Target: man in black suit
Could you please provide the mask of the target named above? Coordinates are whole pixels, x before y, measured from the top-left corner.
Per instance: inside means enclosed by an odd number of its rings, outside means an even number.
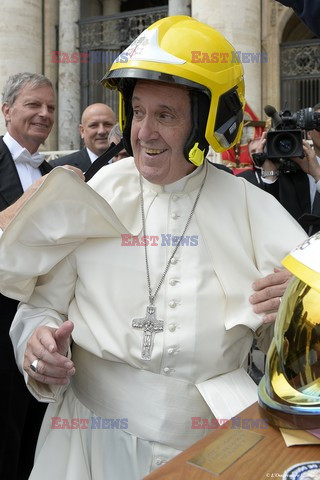
[[[108,135],[112,128],[116,122],[116,115],[110,107],[102,103],[96,103],[88,106],[84,111],[82,115],[81,123],[79,127],[80,131],[80,135],[84,143],[85,147],[79,151],[66,156],[61,157],[50,162],[52,166],[72,165],[79,168],[84,172],[89,168],[94,161],[108,149],[109,145]]]
[[[308,137],[312,142],[313,143],[313,147],[317,156],[318,161],[320,164],[320,130],[314,129],[309,131],[308,132]],[[320,114],[320,103],[317,103],[313,108],[316,113]]]
[[[314,151],[306,141],[303,141],[305,158],[293,158],[297,168],[287,168],[277,160],[271,160],[266,157],[260,167],[254,162],[254,170],[247,170],[237,175],[240,176],[276,197],[282,205],[301,225],[307,233],[313,234],[320,229],[320,226],[309,227],[310,225],[305,219],[304,214],[311,214],[315,199],[319,194],[316,193],[320,187],[320,168]],[[249,147],[249,152],[252,157],[263,152],[266,139],[266,133],[263,133],[261,139],[257,139],[250,142]]]
[[[2,98],[2,110],[6,124],[7,132],[0,140],[0,210],[3,211],[23,195],[24,191],[39,178],[53,169],[37,151],[39,147],[48,137],[54,122],[55,96],[52,84],[47,78],[42,75],[27,73],[20,73],[10,77],[4,88]],[[0,368],[3,390],[0,399],[1,424],[0,447],[0,479],[21,480],[27,479],[33,464],[35,447],[43,415],[47,405],[37,402],[28,391],[25,385],[23,377],[17,368],[9,335],[9,330],[19,302],[0,295],[1,320],[0,325]]]

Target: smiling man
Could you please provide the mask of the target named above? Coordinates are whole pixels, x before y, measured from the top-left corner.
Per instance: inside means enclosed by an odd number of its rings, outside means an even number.
[[[15,202],[37,179],[49,172],[52,168],[37,151],[39,147],[47,138],[54,124],[55,96],[51,82],[45,76],[29,73],[19,73],[9,78],[4,88],[2,96],[2,110],[6,124],[7,132],[0,140],[0,210],[2,211]],[[9,336],[9,329],[18,305],[17,301],[0,295],[1,320],[0,325],[0,366],[1,378],[6,386],[5,394],[0,396],[1,425],[2,433],[0,437],[0,478],[6,478],[23,480],[28,478],[32,464],[35,446],[39,428],[45,408],[45,404],[36,403],[26,388],[15,363],[12,347]]]
[[[61,157],[50,162],[51,165],[55,167],[57,166],[70,165],[79,168],[84,172],[89,168],[94,161],[108,149],[109,145],[109,134],[116,122],[116,116],[112,109],[108,105],[101,103],[96,103],[88,106],[83,112],[80,126],[79,124],[80,135],[85,145],[83,149],[66,156]]]
[[[136,167],[143,177],[153,183],[161,185],[170,184],[189,174],[196,168],[194,164],[186,161],[182,153],[183,149],[191,130],[191,108],[188,90],[175,85],[162,84],[148,81],[142,81],[137,83],[132,100],[133,120],[132,124],[131,139]],[[156,97],[159,102],[154,102]]]

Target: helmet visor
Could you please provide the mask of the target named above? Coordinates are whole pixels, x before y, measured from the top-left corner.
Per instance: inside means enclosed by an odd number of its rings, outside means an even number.
[[[280,307],[275,328],[275,337],[267,355],[266,372],[265,377],[259,388],[260,404],[278,411],[280,417],[288,413],[287,421],[300,428],[313,428],[320,425],[320,307],[320,293],[299,279],[294,277],[287,289]],[[278,425],[287,426],[280,422]]]

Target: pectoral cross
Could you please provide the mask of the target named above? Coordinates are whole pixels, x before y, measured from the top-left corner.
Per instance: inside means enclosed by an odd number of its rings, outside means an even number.
[[[156,319],[156,307],[151,304],[147,306],[146,315],[144,318],[137,318],[132,320],[132,327],[135,328],[143,329],[143,334],[142,347],[141,358],[144,360],[150,360],[154,344],[154,337],[156,333],[163,331],[164,321]]]

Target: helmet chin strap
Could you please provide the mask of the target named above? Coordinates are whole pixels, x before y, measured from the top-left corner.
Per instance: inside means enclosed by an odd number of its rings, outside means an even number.
[[[189,152],[188,161],[192,163],[196,166],[198,167],[198,166],[202,165],[205,159],[206,153],[207,153],[205,149],[203,150],[202,151],[199,147],[199,143],[197,141]]]
[[[208,151],[209,145],[205,137],[207,121],[210,105],[210,100],[207,94],[199,90],[194,89],[189,91],[191,102],[192,129],[184,147],[184,155],[187,161],[199,167],[204,161]]]

